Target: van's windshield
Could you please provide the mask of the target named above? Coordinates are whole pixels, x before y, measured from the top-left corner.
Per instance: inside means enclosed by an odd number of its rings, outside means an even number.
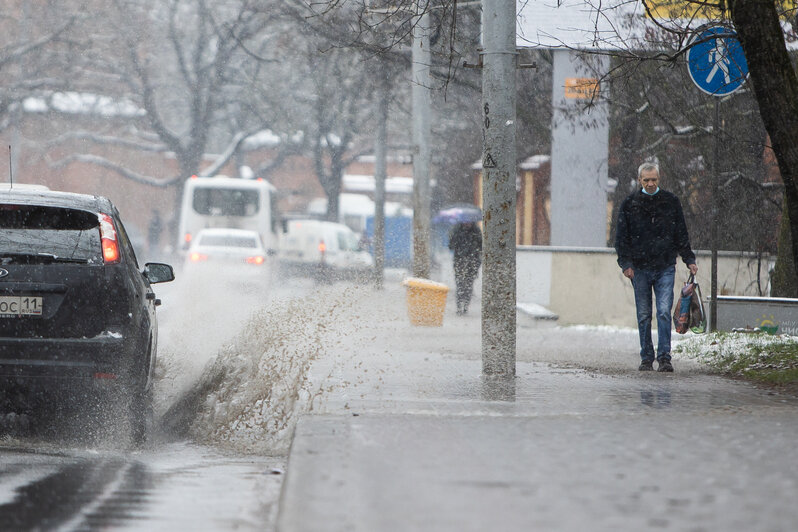
[[[359,245],[358,240],[355,234],[348,232],[338,232],[339,249],[346,251],[359,251]]]
[[[201,215],[224,216],[253,216],[259,212],[259,195],[257,190],[244,190],[232,188],[210,187],[208,188],[197,188],[194,192],[192,205],[194,210]]]

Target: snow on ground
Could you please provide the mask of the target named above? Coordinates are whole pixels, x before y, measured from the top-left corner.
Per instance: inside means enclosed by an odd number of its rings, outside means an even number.
[[[733,333],[701,334],[697,335],[690,333],[678,344],[678,350],[684,357],[696,360],[704,365],[712,367],[722,360],[734,359],[756,346],[763,347],[774,344],[793,343],[798,342],[798,337],[786,335],[773,335],[762,333],[753,333],[731,332]]]

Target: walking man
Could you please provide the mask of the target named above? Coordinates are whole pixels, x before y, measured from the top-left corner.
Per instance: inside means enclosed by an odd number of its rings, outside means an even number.
[[[481,265],[482,234],[476,223],[470,222],[458,223],[451,232],[448,248],[454,252],[454,270],[456,286],[457,310],[457,315],[463,315],[467,313],[473,290],[473,285]]]
[[[656,310],[658,341],[656,356],[659,372],[672,372],[671,353],[671,311],[673,303],[675,268],[677,253],[694,276],[698,270],[694,253],[691,248],[681,203],[675,195],[659,188],[659,166],[652,162],[644,162],[638,169],[638,183],[641,187],[625,199],[621,205],[617,221],[615,247],[618,257],[617,261],[625,276],[633,282],[639,335],[641,363],[639,367],[641,371],[653,370],[655,355],[651,332],[652,316],[652,290],[656,300]]]

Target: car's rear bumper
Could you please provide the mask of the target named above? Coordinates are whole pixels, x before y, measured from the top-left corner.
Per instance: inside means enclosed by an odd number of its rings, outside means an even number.
[[[270,288],[272,274],[272,270],[270,265],[261,266],[237,265],[228,269],[213,268],[208,265],[196,265],[183,270],[183,278],[188,284],[210,287],[214,289],[221,288],[239,291],[246,291],[252,289],[261,290]]]
[[[114,334],[88,338],[18,338],[0,337],[0,379],[18,382],[27,381],[44,384],[50,380],[52,384],[65,383],[76,380],[128,380],[133,364],[125,348],[127,344],[123,335]]]
[[[327,277],[338,280],[355,280],[367,278],[373,274],[373,267],[366,265],[360,266],[360,265],[341,267],[326,263],[312,262],[282,261],[280,265],[282,275],[286,277]]]

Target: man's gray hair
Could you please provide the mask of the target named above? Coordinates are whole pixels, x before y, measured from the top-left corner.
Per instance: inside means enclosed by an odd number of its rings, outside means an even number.
[[[646,161],[641,164],[638,168],[638,180],[644,171],[655,170],[659,177],[659,166],[656,162],[650,161]]]

